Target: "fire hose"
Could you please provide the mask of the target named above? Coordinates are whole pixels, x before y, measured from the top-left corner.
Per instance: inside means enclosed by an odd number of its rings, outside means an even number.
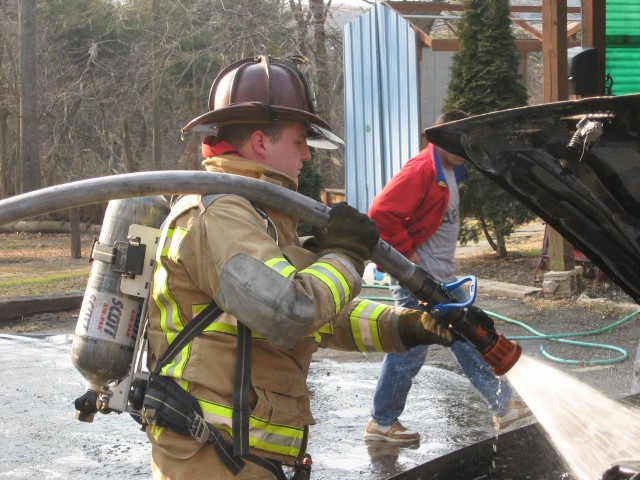
[[[187,171],[157,171],[115,175],[84,180],[58,185],[19,195],[0,201],[0,225],[52,212],[116,199],[160,195],[201,194],[236,194],[256,203],[278,210],[320,228],[326,226],[330,218],[330,207],[298,193],[272,184],[236,175],[218,173]],[[497,375],[502,375],[509,371],[520,357],[522,350],[518,344],[497,333],[492,322],[484,311],[470,304],[475,299],[475,278],[470,277],[472,293],[470,302],[460,303],[448,292],[459,284],[448,286],[438,283],[427,271],[411,262],[381,239],[373,250],[371,259],[398,281],[400,285],[422,302],[425,308],[432,316],[450,327],[455,333],[475,347]]]

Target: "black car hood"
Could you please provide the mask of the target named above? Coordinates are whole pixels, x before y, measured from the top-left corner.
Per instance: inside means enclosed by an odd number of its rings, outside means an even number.
[[[449,151],[465,156],[475,167],[525,204],[583,253],[636,301],[640,304],[640,94],[615,97],[599,97],[520,108],[485,114],[427,129],[425,133],[429,141]]]

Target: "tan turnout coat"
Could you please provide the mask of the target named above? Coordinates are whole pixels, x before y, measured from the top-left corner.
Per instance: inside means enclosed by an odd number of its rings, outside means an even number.
[[[163,229],[149,310],[150,332],[150,367],[154,366],[177,334],[196,314],[214,299],[225,312],[162,371],[199,400],[207,420],[230,437],[237,338],[237,318],[252,330],[250,452],[257,455],[291,464],[305,452],[307,427],[313,423],[306,380],[312,355],[319,347],[353,351],[406,351],[397,333],[397,309],[357,298],[362,280],[349,261],[340,255],[318,255],[302,248],[296,232],[296,220],[277,211],[252,204],[241,196],[225,195],[212,198],[193,195],[179,199]],[[187,437],[180,437],[158,427],[148,426],[147,431],[153,448],[154,470],[175,462],[188,461],[201,449],[213,448]],[[233,156],[222,156],[204,160],[207,170],[241,175],[295,189],[295,181],[261,164]]]

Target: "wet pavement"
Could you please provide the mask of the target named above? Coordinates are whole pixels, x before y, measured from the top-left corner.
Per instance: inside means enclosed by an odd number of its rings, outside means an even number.
[[[92,424],[76,422],[73,400],[84,392],[84,382],[71,364],[70,352],[74,323],[68,322],[62,329],[25,335],[0,333],[0,446],[0,478],[68,479],[81,480],[96,478],[150,479],[149,448],[145,436],[131,418],[125,415],[98,415]],[[430,347],[428,361],[417,377],[402,418],[405,424],[421,432],[424,440],[417,446],[402,448],[378,443],[366,444],[362,439],[382,355],[323,351],[315,356],[308,383],[312,393],[312,406],[317,422],[311,429],[310,451],[314,461],[312,479],[387,479],[423,463],[493,436],[491,417],[482,399],[464,376],[447,348]],[[621,318],[575,306],[537,310],[522,301],[481,296],[476,304],[488,310],[529,324],[542,333],[583,331],[608,325]],[[557,367],[616,399],[632,393],[633,359],[619,363],[593,366],[556,363]],[[640,333],[640,319],[636,318],[588,340],[616,345],[634,355]],[[610,352],[546,342],[548,351],[563,359],[578,358],[584,360],[616,356]],[[521,340],[524,353],[539,359],[541,340]],[[498,321],[497,330],[510,336],[528,334],[521,327]]]

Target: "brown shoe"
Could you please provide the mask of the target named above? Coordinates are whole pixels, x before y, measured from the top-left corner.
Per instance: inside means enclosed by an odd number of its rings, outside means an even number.
[[[412,443],[420,441],[420,435],[418,432],[414,432],[404,427],[400,422],[396,422],[388,426],[379,425],[371,418],[368,422],[364,432],[364,437],[365,441],[381,441],[393,443]]]
[[[524,402],[510,400],[507,410],[502,416],[494,415],[493,418],[494,428],[497,434],[503,434],[509,431],[517,429],[532,423],[535,421],[535,417]]]

